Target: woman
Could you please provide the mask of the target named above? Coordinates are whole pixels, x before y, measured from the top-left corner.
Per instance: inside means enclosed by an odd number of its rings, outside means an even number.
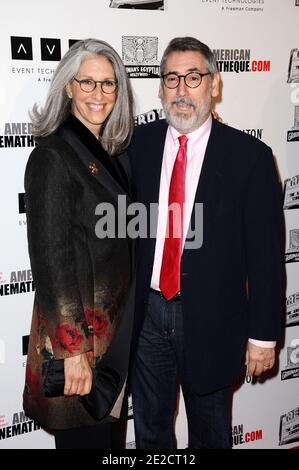
[[[24,395],[24,409],[27,415],[39,421],[44,428],[54,430],[56,448],[121,448],[123,436],[117,423],[99,423],[86,410],[81,401],[91,391],[92,379],[91,366],[101,358],[112,357],[120,376],[111,416],[119,417],[125,383],[129,351],[132,317],[128,302],[132,276],[132,248],[128,238],[99,238],[95,233],[97,205],[102,202],[110,204],[117,210],[118,196],[123,195],[129,204],[129,173],[126,155],[122,154],[131,138],[133,128],[132,109],[133,105],[132,94],[126,71],[116,51],[105,42],[93,39],[75,42],[63,57],[54,74],[45,106],[39,111],[35,105],[31,115],[37,146],[30,155],[25,174],[25,186],[29,252],[36,290],[29,346]],[[65,377],[64,396],[46,397],[43,391],[44,367],[51,358],[64,359],[64,373]]]

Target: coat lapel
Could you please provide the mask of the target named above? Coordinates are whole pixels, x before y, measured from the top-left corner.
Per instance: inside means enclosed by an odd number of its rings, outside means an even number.
[[[119,157],[110,157],[90,131],[76,118],[71,115],[58,130],[57,134],[71,146],[73,151],[84,166],[89,174],[94,178],[103,186],[113,194],[115,194],[116,199],[119,194],[125,193],[130,195],[130,191],[129,176]],[[126,158],[123,154],[122,159]]]

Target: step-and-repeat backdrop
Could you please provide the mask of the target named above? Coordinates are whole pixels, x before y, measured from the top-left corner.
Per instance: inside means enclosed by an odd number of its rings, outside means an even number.
[[[163,118],[158,94],[159,78],[159,63],[164,49],[172,37],[191,35],[208,44],[214,51],[222,77],[222,95],[215,107],[225,122],[262,140],[272,147],[284,189],[284,207],[286,226],[285,262],[287,281],[283,335],[277,370],[271,376],[259,381],[244,376],[236,383],[232,409],[232,441],[235,449],[250,448],[282,448],[295,447],[299,441],[299,150],[299,0],[90,0],[86,3],[75,0],[40,2],[36,0],[11,0],[2,6],[0,20],[0,212],[1,216],[0,253],[0,448],[54,448],[53,437],[41,429],[38,423],[27,418],[22,410],[22,394],[34,288],[27,248],[23,177],[27,159],[34,145],[28,113],[34,102],[43,103],[54,69],[72,41],[89,37],[101,38],[113,45],[122,57],[133,85],[136,102],[136,126]],[[179,449],[187,447],[187,431],[183,399],[181,397],[176,425]],[[132,406],[128,422],[127,447],[134,448]],[[224,358],[219,357],[219,369]]]

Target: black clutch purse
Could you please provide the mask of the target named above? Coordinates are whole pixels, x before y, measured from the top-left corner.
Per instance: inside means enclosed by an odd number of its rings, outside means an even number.
[[[92,368],[92,387],[90,393],[87,395],[78,397],[80,401],[90,415],[96,420],[101,420],[108,416],[115,403],[119,393],[120,378],[119,374],[115,370],[108,366],[103,364],[102,365],[100,359],[94,368]],[[43,363],[43,390],[46,397],[54,397],[63,396],[65,379],[64,374],[64,359],[52,359]]]

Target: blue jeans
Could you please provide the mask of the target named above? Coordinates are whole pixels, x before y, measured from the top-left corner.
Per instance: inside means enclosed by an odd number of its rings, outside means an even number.
[[[225,389],[205,395],[198,395],[193,389],[184,376],[184,338],[182,308],[180,300],[167,301],[160,295],[151,291],[149,297],[147,313],[140,336],[132,370],[132,386],[134,419],[136,442],[136,447],[146,449],[176,449],[176,441],[174,431],[174,419],[177,406],[177,395],[181,384],[184,397],[188,424],[188,448],[203,449],[230,448],[229,437],[229,420],[228,416],[229,400],[229,389]]]

